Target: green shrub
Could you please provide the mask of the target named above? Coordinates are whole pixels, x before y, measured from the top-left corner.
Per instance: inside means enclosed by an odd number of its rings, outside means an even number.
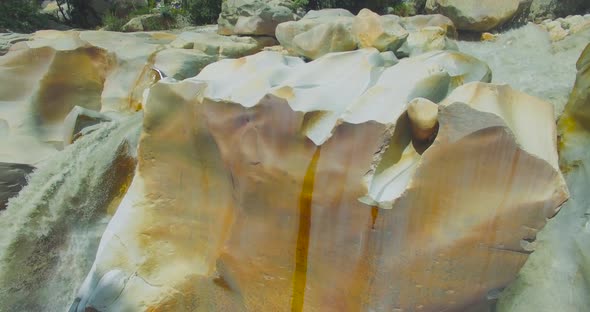
[[[221,11],[221,0],[182,0],[182,8],[190,17],[192,22],[197,25],[209,24],[213,24],[217,23],[217,19]]]
[[[405,2],[401,2],[397,4],[396,4],[389,8],[387,13],[396,15],[401,16],[411,16],[416,15],[416,12],[413,6],[410,5]]]
[[[0,28],[16,32],[32,32],[39,29],[47,28],[47,24],[51,21],[50,17],[39,13],[40,8],[37,1],[31,0],[0,0]]]
[[[104,27],[108,30],[111,31],[121,31],[123,26],[127,23],[128,20],[124,18],[121,18],[117,16],[111,12],[108,12],[102,19]]]
[[[296,10],[302,8],[303,9],[307,8],[309,4],[309,0],[294,0],[293,2],[294,4],[294,8],[292,8]]]

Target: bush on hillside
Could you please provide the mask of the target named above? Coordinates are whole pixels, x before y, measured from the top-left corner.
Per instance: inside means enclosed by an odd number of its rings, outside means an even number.
[[[221,11],[221,0],[182,0],[182,9],[190,16],[192,23],[198,25],[209,24],[213,24],[217,23],[217,19]]]
[[[0,29],[13,31],[14,32],[28,33],[39,29],[46,28],[45,26],[50,21],[50,17],[39,13],[40,8],[38,2],[33,0],[0,0]]]

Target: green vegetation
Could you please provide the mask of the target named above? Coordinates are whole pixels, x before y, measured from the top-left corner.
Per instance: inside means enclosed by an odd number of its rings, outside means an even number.
[[[153,13],[155,12],[160,14],[160,18],[145,19],[145,28],[151,30],[157,30],[168,29],[176,27],[184,27],[192,24],[199,25],[216,23],[219,14],[221,10],[221,0],[201,0],[161,1],[160,5],[154,0],[148,0],[148,6],[132,10],[126,14],[122,14],[116,10],[112,10],[105,15],[102,19],[103,24],[108,30],[120,31],[123,25],[133,18],[137,16]]]
[[[213,24],[217,22],[217,19],[221,11],[221,0],[182,0],[182,8],[187,14],[190,18],[193,23],[198,25],[205,24]]]
[[[71,27],[92,28],[105,27],[110,30],[120,31],[125,24],[134,17],[154,13],[159,13],[160,17],[146,20],[146,29],[155,30],[192,25],[215,24],[221,11],[222,0],[148,0],[148,7],[113,7],[106,14],[100,15],[94,11],[87,0],[56,0],[60,7],[60,16],[64,17],[63,23]],[[39,13],[39,0],[0,0],[0,29],[7,29],[18,32],[30,32],[43,28],[47,28],[56,22],[53,17]],[[305,10],[331,8],[344,8],[356,13],[361,9],[366,7],[378,13],[391,13],[403,16],[415,14],[412,7],[408,5],[402,0],[293,0],[295,9],[301,9]]]
[[[114,31],[122,31],[122,27],[126,24],[127,20],[128,19],[118,17],[112,12],[107,12],[103,17],[102,21],[104,26],[107,30]]]
[[[33,0],[0,0],[0,29],[10,30],[16,32],[31,32],[44,27],[46,25],[51,21],[50,17],[39,13],[39,6],[37,2]]]
[[[417,14],[413,6],[409,5],[405,2],[400,2],[396,4],[395,4],[389,8],[387,13],[388,13],[400,16],[412,16]]]

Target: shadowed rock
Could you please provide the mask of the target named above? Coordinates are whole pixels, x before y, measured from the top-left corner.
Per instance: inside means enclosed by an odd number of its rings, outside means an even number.
[[[9,199],[16,196],[19,192],[27,183],[26,177],[34,170],[34,167],[28,165],[20,164],[0,163],[0,210],[4,210],[6,208],[8,200]]]

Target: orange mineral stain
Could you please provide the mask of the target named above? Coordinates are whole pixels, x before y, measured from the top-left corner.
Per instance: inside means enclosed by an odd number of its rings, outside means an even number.
[[[303,311],[303,307],[305,294],[305,289],[307,277],[307,266],[309,242],[309,237],[311,225],[311,219],[312,213],[311,209],[315,178],[321,148],[318,146],[308,166],[303,182],[302,190],[299,199],[299,222],[295,256],[295,268],[293,276],[293,291],[291,305],[291,312],[299,312]]]
[[[379,212],[379,208],[376,206],[372,206],[371,211],[371,229],[373,230],[375,229],[375,225]]]

